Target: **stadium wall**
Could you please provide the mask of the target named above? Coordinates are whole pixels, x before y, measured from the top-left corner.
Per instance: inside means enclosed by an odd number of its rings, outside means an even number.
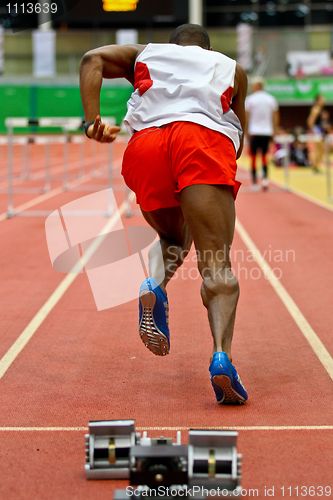
[[[5,133],[5,117],[27,116],[33,118],[60,116],[83,116],[79,90],[78,85],[0,85],[0,100],[2,104],[0,108],[0,133]],[[101,94],[101,111],[103,116],[115,117],[117,123],[120,124],[126,111],[126,103],[132,91],[132,86],[104,85]],[[306,121],[312,101],[307,93],[308,99],[292,100],[281,100],[281,96],[276,95],[280,103],[281,125],[286,129],[291,129],[295,127],[302,127],[306,130]],[[330,115],[333,116],[333,106],[329,107]],[[313,90],[318,87],[313,83]],[[274,86],[271,79],[270,85]]]
[[[5,122],[5,117],[21,117],[25,116],[30,118],[51,117],[61,116],[62,117],[79,117],[83,116],[80,94],[78,86],[14,85],[0,85],[0,133],[6,133]],[[120,124],[126,111],[126,103],[132,91],[132,86],[106,86],[102,89],[101,98],[101,111],[104,116],[111,117],[115,117],[116,123]]]
[[[321,26],[319,30],[316,26],[304,29],[292,27],[275,29],[260,29],[254,28],[254,52],[260,51],[266,59],[265,75],[284,75],[286,68],[286,51],[291,50],[330,50],[332,42],[332,31],[330,26]],[[59,76],[76,74],[81,57],[88,50],[102,45],[115,43],[115,30],[58,30],[56,41],[57,63],[57,72]],[[14,34],[6,30],[4,42],[5,60],[4,76],[27,75],[32,74],[32,37],[31,32],[27,31],[18,32]],[[223,52],[236,59],[236,29],[209,29],[212,45],[215,49]],[[158,29],[150,30],[139,30],[139,43],[145,44],[149,42],[167,42],[170,29]]]
[[[58,30],[56,40],[56,65],[57,75],[53,80],[33,79],[32,74],[32,34],[28,30],[13,34],[6,30],[4,43],[5,61],[4,75],[0,78],[0,133],[5,133],[4,122],[5,116],[28,116],[37,118],[43,116],[83,116],[78,86],[78,70],[81,57],[88,50],[102,45],[115,43],[115,30]],[[332,78],[287,79],[285,75],[286,65],[286,51],[291,50],[330,50],[332,38],[331,27],[313,27],[305,28],[254,29],[254,53],[261,52],[266,62],[264,66],[264,75],[267,80],[267,89],[277,97],[281,107],[282,125],[286,128],[297,126],[305,126],[307,116],[315,95],[319,92],[324,94],[329,105],[333,104],[333,87]],[[131,86],[124,81],[105,81],[102,92],[102,112],[104,116],[114,116],[120,124],[126,109],[126,102],[132,90]],[[236,29],[209,29],[213,48],[236,58]],[[167,42],[170,29],[139,30],[139,42],[143,44],[150,42]]]

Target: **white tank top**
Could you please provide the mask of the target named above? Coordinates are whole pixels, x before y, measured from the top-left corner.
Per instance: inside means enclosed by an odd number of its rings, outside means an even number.
[[[245,104],[245,108],[248,113],[248,131],[250,135],[271,136],[273,135],[273,114],[278,108],[278,104],[275,98],[267,92],[262,90],[254,92],[246,98]]]
[[[182,46],[174,44],[148,44],[136,59],[134,74],[134,90],[127,104],[127,113],[124,119],[125,124],[131,133],[153,126],[158,126],[177,121],[187,121],[199,124],[228,136],[233,141],[236,151],[238,150],[242,133],[241,125],[236,115],[230,108],[233,92],[236,62],[223,54],[213,51],[203,49],[198,46]]]

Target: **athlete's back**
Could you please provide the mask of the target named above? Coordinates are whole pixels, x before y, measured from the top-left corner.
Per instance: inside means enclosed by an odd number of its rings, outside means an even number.
[[[278,108],[278,104],[275,98],[264,90],[259,90],[252,93],[246,100],[246,109],[248,112],[248,131],[250,135],[259,135],[272,136],[274,131],[273,122],[273,117],[274,113]]]
[[[148,44],[136,59],[134,74],[134,85],[135,89],[128,103],[128,110],[125,120],[131,131],[138,131],[153,126],[158,126],[177,121],[188,121],[202,125],[225,134],[233,141],[236,151],[239,146],[239,138],[242,132],[240,123],[236,115],[230,108],[235,78],[236,62],[223,54],[192,45],[184,46],[173,44]]]

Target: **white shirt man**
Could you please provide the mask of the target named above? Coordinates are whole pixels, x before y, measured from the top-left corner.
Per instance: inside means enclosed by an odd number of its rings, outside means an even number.
[[[247,130],[251,159],[252,181],[255,186],[257,182],[256,159],[258,151],[261,151],[262,158],[263,180],[263,188],[267,190],[268,184],[267,154],[270,142],[277,129],[279,116],[278,109],[278,103],[274,97],[264,90],[262,79],[257,79],[253,84],[253,93],[247,97],[245,105],[247,116]]]

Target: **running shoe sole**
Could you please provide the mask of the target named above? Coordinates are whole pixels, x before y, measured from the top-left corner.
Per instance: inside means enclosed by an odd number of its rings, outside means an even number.
[[[218,401],[218,404],[243,404],[247,401],[232,387],[231,379],[226,375],[216,375],[211,378],[212,384],[216,386],[223,391],[224,397],[222,400]]]
[[[153,311],[156,301],[156,296],[151,290],[146,292],[143,292],[139,299],[142,307],[142,317],[139,328],[139,334],[145,346],[154,354],[160,356],[166,356],[169,352],[169,345],[167,337],[158,329],[154,320]]]

